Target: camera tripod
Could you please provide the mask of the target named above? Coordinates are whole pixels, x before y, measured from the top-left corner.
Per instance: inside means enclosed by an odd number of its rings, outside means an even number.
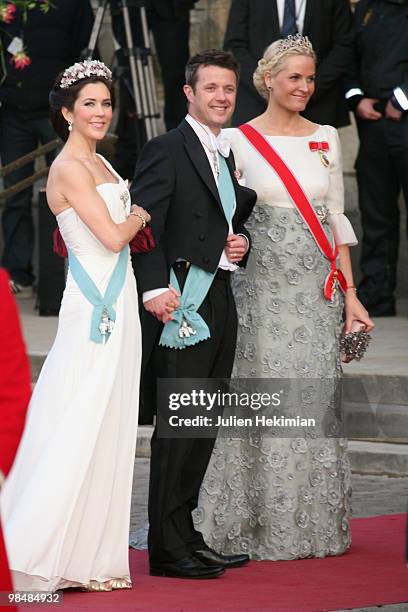
[[[99,0],[94,23],[88,46],[84,53],[84,60],[93,58],[107,6],[111,3],[111,12],[122,15],[125,37],[125,45],[122,49],[123,55],[128,58],[131,84],[131,93],[135,104],[136,118],[143,123],[147,141],[158,134],[157,120],[159,115],[154,75],[149,33],[146,14],[146,0]],[[138,8],[143,42],[143,47],[135,47],[129,12],[129,8]]]

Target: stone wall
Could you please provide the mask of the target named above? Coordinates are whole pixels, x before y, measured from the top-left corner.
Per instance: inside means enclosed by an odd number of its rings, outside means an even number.
[[[190,44],[192,53],[207,48],[222,48],[224,36],[231,0],[200,0],[195,6],[191,13],[191,35]]]

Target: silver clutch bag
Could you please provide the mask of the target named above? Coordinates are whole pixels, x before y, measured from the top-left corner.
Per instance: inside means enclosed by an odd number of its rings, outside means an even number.
[[[365,331],[365,326],[357,322],[353,325],[353,329],[349,333],[345,334],[343,333],[340,340],[340,353],[342,362],[348,363],[353,360],[360,361],[365,353],[371,340],[371,336]]]

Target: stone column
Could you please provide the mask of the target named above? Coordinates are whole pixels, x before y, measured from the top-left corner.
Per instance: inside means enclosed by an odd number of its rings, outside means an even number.
[[[204,49],[213,48],[222,48],[226,26],[231,0],[200,0],[195,6],[194,10],[191,11],[191,29],[190,46],[192,54]]]

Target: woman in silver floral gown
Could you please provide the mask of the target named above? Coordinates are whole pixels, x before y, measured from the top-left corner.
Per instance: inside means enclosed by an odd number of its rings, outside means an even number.
[[[355,293],[348,246],[356,243],[355,235],[344,213],[341,153],[337,132],[333,127],[316,125],[299,116],[314,90],[315,55],[309,41],[298,35],[269,45],[254,75],[255,87],[269,101],[266,112],[249,123],[261,133],[290,168],[314,208],[329,239],[335,238],[339,252],[339,265],[347,284],[346,292],[337,291],[330,302],[324,296],[322,288],[331,265],[319,249],[312,234],[301,218],[280,178],[239,129],[229,129],[224,132],[230,140],[241,179],[258,193],[257,205],[247,226],[252,236],[252,250],[247,268],[237,273],[234,284],[239,318],[238,340],[234,377],[246,378],[310,379],[310,392],[300,405],[299,412],[304,415],[310,401],[322,401],[322,396],[312,385],[317,381],[337,381],[341,375],[339,340],[343,325],[342,318],[345,310],[345,330],[349,331],[357,320],[371,330],[373,325]],[[280,560],[343,554],[351,542],[349,526],[350,472],[345,439],[307,436],[279,438],[255,431],[246,439],[218,437],[202,488],[195,520],[210,547],[222,553],[246,552],[254,559]],[[325,152],[312,147],[312,143],[324,143]]]

